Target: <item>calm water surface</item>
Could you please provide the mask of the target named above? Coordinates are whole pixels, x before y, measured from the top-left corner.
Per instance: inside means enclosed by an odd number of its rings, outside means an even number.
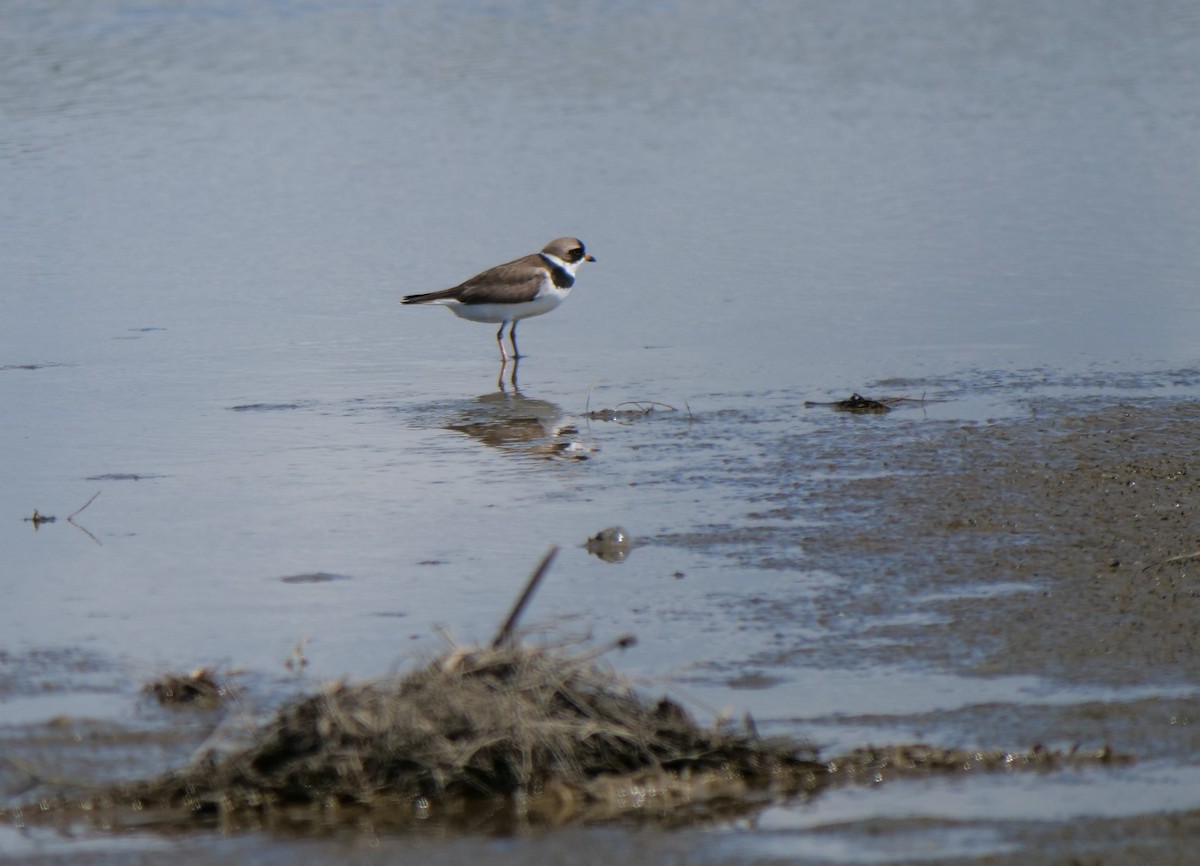
[[[837,425],[801,406],[858,391],[949,397],[926,416],[970,421],[1009,414],[1031,393],[1194,391],[1200,306],[1200,13],[1193,3],[879,2],[542,3],[48,2],[0,2],[0,498],[0,653],[78,648],[113,671],[97,688],[120,692],[159,668],[226,665],[274,676],[303,637],[312,677],[383,674],[417,651],[436,649],[435,624],[469,640],[488,636],[541,552],[556,543],[565,549],[532,614],[642,641],[618,663],[640,677],[679,677],[710,710],[729,704],[794,720],[793,691],[815,696],[811,716],[837,711],[826,686],[846,670],[794,671],[790,684],[755,692],[728,687],[784,630],[821,639],[816,622],[757,623],[744,613],[747,598],[800,595],[839,578],[805,571],[797,547],[775,543],[646,544],[619,565],[587,556],[583,540],[614,523],[647,541],[745,528],[751,495],[736,473],[795,431],[836,436]],[[597,255],[560,311],[524,324],[518,386],[498,390],[493,332],[440,311],[398,307],[400,295],[443,287],[570,232]],[[1039,682],[957,682],[936,672],[863,669],[837,699],[845,713],[921,711],[981,700],[1042,699]],[[16,687],[0,710],[0,725],[74,712],[68,696],[39,704]],[[634,424],[589,422],[583,413],[634,399],[674,405]],[[895,801],[848,794],[830,799],[831,821],[887,813]],[[781,854],[747,829],[720,856]],[[784,812],[760,837],[775,840],[817,820]],[[657,838],[646,856],[667,860],[689,844]],[[22,519],[37,509],[60,519],[36,531]],[[288,583],[281,578],[318,572],[347,579]],[[100,490],[77,520],[91,536],[64,521]],[[985,796],[1013,803],[1000,784]]]

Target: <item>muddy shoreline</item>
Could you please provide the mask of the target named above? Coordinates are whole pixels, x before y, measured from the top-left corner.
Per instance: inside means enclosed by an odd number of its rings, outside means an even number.
[[[1032,418],[999,424],[920,426],[878,466],[879,442],[871,435],[840,439],[812,457],[838,467],[828,480],[811,488],[802,505],[807,516],[819,515],[825,525],[802,540],[806,559],[873,589],[847,600],[868,615],[874,605],[908,602],[940,613],[943,642],[923,641],[924,627],[890,626],[881,633],[940,665],[979,675],[1030,673],[1063,681],[1108,684],[1194,684],[1200,680],[1200,468],[1197,458],[1200,403],[1145,401],[1075,412],[1049,401],[1034,405]],[[841,478],[874,465],[887,473],[875,477]]]
[[[880,623],[870,630],[873,640],[853,647],[854,662],[896,662],[984,678],[1035,674],[1055,688],[1095,688],[1129,698],[1051,705],[992,702],[947,713],[894,717],[896,726],[993,741],[1003,732],[1024,742],[1108,742],[1168,767],[1200,762],[1200,577],[1200,464],[1197,460],[1200,403],[1153,399],[1113,403],[1043,400],[1031,404],[1029,417],[992,424],[928,423],[912,417],[906,420],[851,419],[843,436],[794,441],[783,461],[788,472],[805,467],[820,479],[797,496],[774,505],[771,516],[815,523],[802,535],[803,561],[842,576],[857,589],[821,599],[822,616]],[[1022,845],[1018,855],[989,857],[988,863],[1192,863],[1200,840],[1200,813],[1193,809],[1142,817],[1004,826],[1004,833]],[[846,661],[842,649],[805,650],[830,664]],[[852,723],[865,720],[839,716],[829,722]],[[1093,859],[1069,860],[1082,852]]]

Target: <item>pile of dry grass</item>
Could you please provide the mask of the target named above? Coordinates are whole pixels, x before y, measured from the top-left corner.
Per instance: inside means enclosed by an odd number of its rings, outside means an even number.
[[[268,825],[301,828],[354,826],[356,817],[367,815],[371,827],[400,829],[434,817],[436,824],[503,831],[530,822],[554,825],[637,814],[664,823],[683,823],[751,812],[771,800],[840,784],[875,784],[889,779],[943,773],[1011,771],[1125,763],[1132,758],[1107,749],[1063,752],[1036,747],[1028,752],[946,749],[921,744],[862,748],[822,762],[813,750],[789,738],[762,739],[748,722],[744,731],[725,725],[701,727],[679,705],[667,699],[645,700],[615,673],[594,663],[598,652],[505,642],[485,648],[459,647],[404,676],[353,684],[336,684],[284,707],[240,750],[208,754],[189,766],[147,781],[116,785],[83,802],[42,803],[37,812],[85,813],[110,825],[186,827],[206,818],[233,829]]]
[[[146,808],[181,807],[194,812],[228,815],[281,808],[420,803],[426,807],[490,798],[512,798],[565,819],[591,807],[620,812],[621,803],[644,806],[648,797],[666,807],[760,790],[776,794],[815,788],[828,769],[796,742],[763,740],[748,732],[699,727],[679,705],[668,700],[645,701],[612,672],[594,665],[594,653],[572,654],[561,649],[508,644],[484,649],[460,648],[403,677],[351,685],[339,684],[282,709],[245,749],[221,756],[209,756],[188,768],[136,786],[126,793]]]
[[[155,696],[159,703],[165,706],[191,706],[209,709],[217,707],[228,697],[229,691],[218,679],[216,672],[210,668],[202,667],[185,674],[167,674],[145,685],[142,690]]]

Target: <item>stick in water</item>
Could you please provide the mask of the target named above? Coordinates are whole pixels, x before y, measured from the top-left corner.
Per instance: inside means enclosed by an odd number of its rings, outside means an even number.
[[[559,548],[555,545],[545,555],[529,579],[524,589],[492,643],[492,649],[498,648],[509,640],[524,609],[555,558]]]

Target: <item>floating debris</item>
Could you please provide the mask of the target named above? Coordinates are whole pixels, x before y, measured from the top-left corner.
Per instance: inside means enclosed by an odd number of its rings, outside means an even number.
[[[667,404],[654,401],[626,401],[613,408],[605,408],[586,412],[585,417],[591,420],[609,422],[615,421],[622,422],[628,422],[649,416],[657,410],[676,412],[676,408]]]
[[[228,407],[229,411],[242,412],[260,411],[262,412],[295,410],[307,407],[311,403],[308,401],[291,403],[262,403],[242,404]]]
[[[226,688],[218,682],[215,672],[209,668],[197,668],[189,673],[181,675],[168,675],[145,685],[143,690],[154,695],[160,704],[167,706],[189,706],[198,708],[211,709],[222,703],[228,693]]]
[[[843,400],[831,402],[805,401],[804,408],[827,407],[837,411],[862,414],[885,414],[900,406],[909,404],[921,406],[934,402],[945,402],[941,400],[930,399],[923,396],[919,398],[895,397],[869,398],[852,391],[851,396]]]
[[[866,414],[886,414],[892,410],[882,401],[864,397],[855,391],[849,398],[839,401],[826,403],[810,401],[805,401],[804,406],[808,408],[820,406],[825,406],[837,411]]]
[[[150,473],[109,473],[87,477],[83,480],[92,481],[136,481],[161,478],[166,476]]]
[[[42,524],[53,523],[57,521],[57,517],[52,515],[43,515],[35,508],[33,511],[32,516],[28,517],[22,518],[23,522],[31,522],[36,531]]]
[[[318,571],[319,572],[304,573],[285,576],[278,579],[282,582],[292,584],[317,583],[323,583],[352,580],[350,576]]]
[[[589,553],[606,562],[615,563],[624,561],[636,544],[622,527],[610,527],[599,532],[585,542],[585,548]]]

